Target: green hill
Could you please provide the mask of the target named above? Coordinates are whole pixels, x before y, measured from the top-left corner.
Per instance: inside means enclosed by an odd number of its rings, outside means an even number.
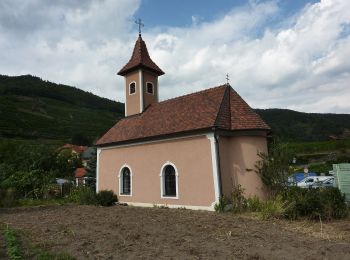
[[[331,136],[338,138],[350,138],[348,132],[350,128],[350,114],[329,114],[307,113],[284,109],[256,109],[255,111],[269,124],[272,129],[273,135],[278,137],[284,141],[318,141],[329,140]]]
[[[93,94],[74,87],[52,83],[30,75],[9,77],[0,75],[0,136],[8,138],[52,140],[67,142],[77,133],[81,133],[93,141],[104,133],[118,120],[124,116],[124,104],[99,97]],[[344,131],[350,129],[350,114],[315,114],[298,112],[284,109],[255,109],[271,127],[274,135],[285,141],[315,141],[328,140],[329,136],[344,137]]]
[[[119,119],[124,116],[124,104],[109,100],[70,86],[52,83],[30,75],[10,77],[0,75],[0,136],[11,138],[32,139],[48,139],[65,141],[69,141],[75,134],[82,133],[92,141],[99,137]]]

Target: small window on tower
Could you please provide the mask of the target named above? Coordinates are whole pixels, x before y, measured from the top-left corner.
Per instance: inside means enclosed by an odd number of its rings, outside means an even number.
[[[146,85],[147,87],[147,93],[152,94],[153,94],[153,90],[154,92],[153,87],[153,83],[149,82],[148,81]]]
[[[129,93],[130,95],[135,93],[136,91],[136,86],[135,82],[131,82],[133,83],[130,83],[129,88]]]

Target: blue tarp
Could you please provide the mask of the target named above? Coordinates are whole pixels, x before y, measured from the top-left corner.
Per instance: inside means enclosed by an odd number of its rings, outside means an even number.
[[[299,182],[305,178],[305,174],[302,172],[298,173],[295,173],[289,176],[288,180],[291,182],[297,182],[295,183]],[[317,174],[313,172],[309,172],[307,176],[317,176]]]

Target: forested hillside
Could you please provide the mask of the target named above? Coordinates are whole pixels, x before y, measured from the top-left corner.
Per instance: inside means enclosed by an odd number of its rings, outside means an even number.
[[[77,133],[82,134],[89,138],[92,142],[98,138],[118,120],[124,116],[124,104],[100,97],[77,88],[41,80],[37,77],[28,75],[11,77],[0,75],[0,136],[10,138],[33,139],[44,139],[68,141]],[[346,137],[343,132],[350,129],[350,114],[312,114],[283,109],[255,109],[271,127],[274,135],[283,141],[313,141],[328,140],[329,136]]]
[[[329,140],[331,135],[338,138],[345,138],[349,137],[346,133],[350,128],[350,114],[328,114],[306,113],[283,109],[256,109],[255,111],[269,124],[273,131],[273,135],[278,137],[284,141],[316,141]]]
[[[83,134],[92,141],[99,137],[119,119],[124,116],[124,105],[121,103],[102,98],[74,87],[67,86],[44,81],[37,77],[27,75],[15,77],[0,76],[0,136],[30,139],[50,139],[68,141],[76,134]]]

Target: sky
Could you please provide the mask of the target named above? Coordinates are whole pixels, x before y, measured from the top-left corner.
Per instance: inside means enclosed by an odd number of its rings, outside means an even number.
[[[166,74],[159,78],[159,93],[162,100],[224,84],[228,72],[231,86],[254,108],[285,108],[305,112],[328,113],[350,113],[350,0],[344,0],[252,0],[248,1],[240,0],[104,0],[0,0],[0,75],[18,75],[31,74],[53,82],[70,85],[113,100],[124,102],[124,79],[115,73],[128,62],[138,35],[138,28],[134,21],[140,17],[143,21],[142,36],[146,43],[151,57]]]

